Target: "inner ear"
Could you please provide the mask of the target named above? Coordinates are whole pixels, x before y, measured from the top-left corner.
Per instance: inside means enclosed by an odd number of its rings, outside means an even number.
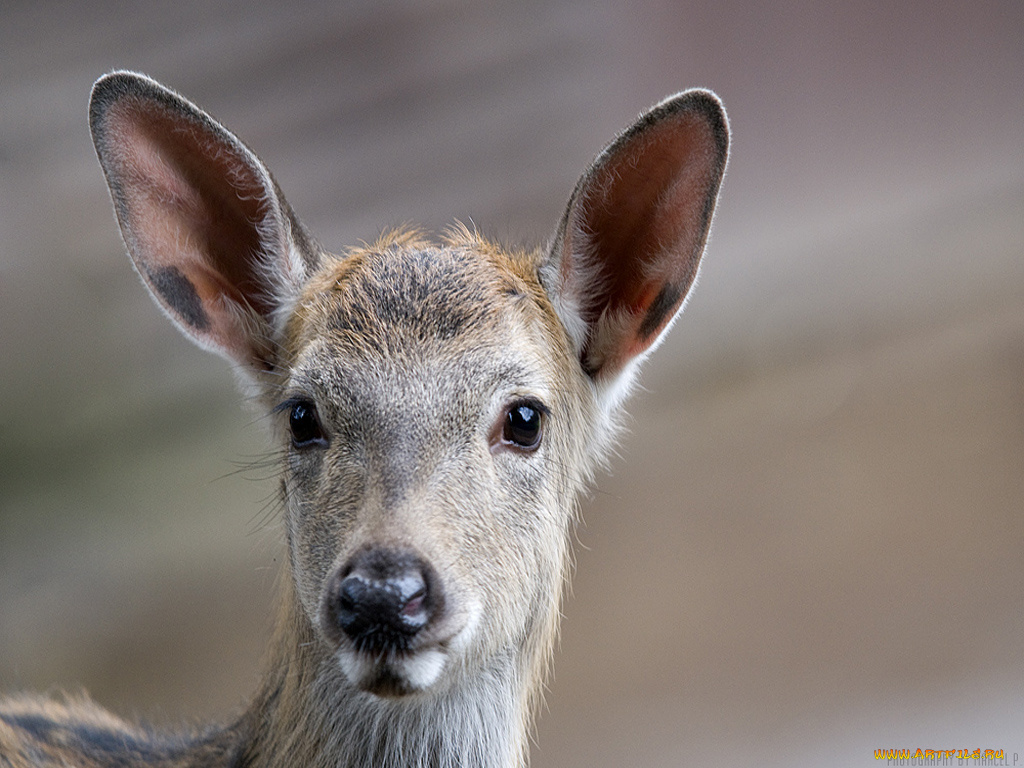
[[[643,116],[608,147],[582,177],[571,199],[551,256],[558,267],[558,278],[552,290],[567,328],[576,332],[581,364],[593,378],[614,377],[655,345],[680,309],[697,276],[725,164],[729,135],[724,112],[715,95],[705,91],[689,91],[666,100]]]
[[[696,277],[715,200],[710,194],[715,167],[700,149],[712,143],[709,125],[694,116],[687,116],[638,136],[619,151],[609,151],[606,162],[599,165],[575,208],[572,234],[566,243],[567,248],[599,256],[600,288],[589,295],[588,318],[593,322],[601,312],[627,312],[636,317],[641,343],[660,330],[684,297]]]
[[[260,175],[209,135],[183,123],[180,116],[166,110],[140,110],[130,100],[112,107],[108,119],[108,134],[114,162],[121,168],[116,184],[129,194],[117,194],[118,210],[134,242],[137,263],[164,300],[181,309],[176,303],[188,292],[179,290],[185,280],[191,283],[201,307],[215,307],[221,296],[242,307],[247,305],[264,318],[273,311],[273,301],[256,279],[268,245],[261,240],[260,229],[271,215],[266,190]]]
[[[129,72],[115,72],[96,81],[90,105],[90,126],[129,254],[156,300],[190,338],[255,373],[274,369],[276,362],[276,345],[283,317],[318,260],[318,250],[291,211],[265,166],[240,140],[198,107],[147,77]]]

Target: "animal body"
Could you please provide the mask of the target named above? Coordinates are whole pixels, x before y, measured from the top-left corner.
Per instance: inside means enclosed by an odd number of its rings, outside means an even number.
[[[721,103],[710,91],[690,90],[661,101],[614,140],[583,174],[547,245],[532,251],[508,250],[459,225],[435,240],[414,231],[393,232],[340,256],[327,253],[302,226],[264,165],[240,140],[198,107],[144,75],[116,71],[95,83],[90,106],[91,131],[128,253],[157,303],[189,338],[231,360],[254,399],[272,416],[281,458],[280,488],[288,553],[275,630],[260,685],[245,710],[230,722],[170,735],[127,723],[84,698],[45,699],[21,694],[0,702],[0,766],[91,766],[512,767],[527,764],[529,734],[556,635],[578,495],[613,439],[617,412],[638,366],[671,326],[697,276],[726,162],[729,129]]]

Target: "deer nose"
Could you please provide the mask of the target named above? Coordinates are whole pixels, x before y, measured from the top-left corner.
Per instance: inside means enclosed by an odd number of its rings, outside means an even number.
[[[432,619],[439,607],[439,595],[432,569],[417,555],[407,552],[383,549],[368,549],[358,553],[333,577],[327,597],[326,619],[331,628],[340,629],[354,644],[357,650],[373,653],[408,650],[413,639]]]

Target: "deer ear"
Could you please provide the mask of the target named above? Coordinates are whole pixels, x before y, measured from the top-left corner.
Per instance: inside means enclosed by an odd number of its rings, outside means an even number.
[[[95,83],[90,104],[90,125],[96,150],[110,190],[116,214],[130,257],[155,299],[184,333],[201,345],[217,352],[254,374],[275,369],[280,325],[316,260],[318,252],[291,211],[264,165],[241,141],[196,106],[147,77],[129,72],[114,72]]]
[[[566,328],[575,341],[583,369],[602,386],[616,380],[656,345],[680,310],[697,276],[727,158],[729,129],[724,109],[714,93],[693,89],[666,99],[643,115],[600,154],[579,181],[560,224],[542,274]]]

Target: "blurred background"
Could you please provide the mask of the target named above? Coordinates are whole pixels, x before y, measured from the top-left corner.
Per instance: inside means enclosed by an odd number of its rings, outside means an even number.
[[[283,546],[260,415],[240,405],[227,364],[190,346],[155,309],[125,257],[87,130],[86,105],[92,80],[115,67],[142,70],[182,92],[230,126],[265,159],[302,218],[334,251],[407,221],[440,229],[456,216],[514,244],[545,239],[585,164],[640,111],[680,88],[710,86],[725,100],[734,133],[733,151],[701,280],[685,314],[647,369],[618,458],[585,503],[574,588],[566,602],[562,641],[533,753],[533,766],[867,766],[878,748],[991,748],[1024,755],[1024,8],[1019,0],[869,2],[666,0],[526,2],[67,2],[6,0],[0,39],[0,689],[87,690],[117,712],[162,722],[229,714],[254,685]]]

